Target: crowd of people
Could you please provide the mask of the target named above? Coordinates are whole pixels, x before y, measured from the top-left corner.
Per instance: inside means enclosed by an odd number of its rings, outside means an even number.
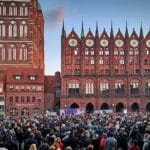
[[[8,118],[0,122],[0,150],[150,150],[150,114],[138,113],[133,113],[121,114],[123,113],[110,114],[103,112],[104,113],[91,114],[69,115],[42,116],[30,117],[22,117]]]

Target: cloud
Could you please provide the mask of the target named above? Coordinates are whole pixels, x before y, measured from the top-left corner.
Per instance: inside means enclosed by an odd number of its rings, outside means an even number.
[[[59,7],[51,11],[47,12],[45,19],[45,22],[47,26],[51,28],[55,28],[61,23],[62,23],[63,20],[66,14],[66,9],[63,7]]]

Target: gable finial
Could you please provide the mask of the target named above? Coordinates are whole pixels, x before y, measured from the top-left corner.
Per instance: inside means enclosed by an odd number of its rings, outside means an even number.
[[[96,26],[95,37],[98,38],[99,36],[98,26],[98,22],[96,20]]]
[[[63,19],[62,32],[62,36],[66,36],[66,34],[64,24],[64,19]]]
[[[112,19],[111,21],[111,29],[110,34],[110,38],[113,38],[114,37],[113,30]]]
[[[141,35],[139,35],[142,40],[144,37],[143,32],[142,21],[141,21],[140,34]]]
[[[127,20],[126,22],[126,26],[125,33],[125,37],[128,38],[129,36],[128,29]]]
[[[81,34],[81,38],[84,38],[84,30],[83,21],[82,19],[82,23]]]

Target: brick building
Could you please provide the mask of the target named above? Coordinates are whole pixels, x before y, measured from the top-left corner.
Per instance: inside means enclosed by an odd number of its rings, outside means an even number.
[[[44,103],[44,82],[43,73],[40,69],[36,69],[30,68],[32,69],[26,68],[21,69],[13,68],[14,69],[10,68],[12,69],[7,70],[6,85],[6,90],[5,88],[6,98],[5,96],[6,103],[5,101],[6,107],[6,115],[16,116],[21,115],[33,115],[42,114],[45,112]]]
[[[12,114],[12,113],[20,115],[21,114],[32,114],[36,112],[44,112],[44,51],[44,21],[43,16],[38,0],[0,0],[0,74],[4,74],[0,78],[0,95],[1,95],[0,100],[3,99],[3,102],[0,102],[0,111],[2,106],[3,111],[0,115],[5,113],[4,110],[6,110],[6,114]],[[32,89],[35,85],[35,91]],[[41,88],[38,91],[38,86]],[[32,102],[31,104],[28,102]]]
[[[104,29],[99,36],[98,25],[96,25],[96,30],[94,35],[90,29],[85,36],[83,25],[82,23],[81,35],[80,38],[74,30],[74,29],[67,35],[63,26],[62,30],[61,43],[61,71],[62,75],[61,84],[61,108],[78,108],[84,111],[90,112],[95,110],[110,109],[114,111],[120,112],[126,109],[129,111],[150,111],[150,30],[145,37],[143,34],[142,24],[140,30],[140,34],[138,35],[135,30],[129,35],[127,26],[126,24],[125,34],[121,33],[120,28],[114,36],[112,24],[111,26],[111,30],[109,35]]]
[[[45,90],[44,88],[45,102],[45,110],[50,111],[54,111],[58,112],[60,107],[60,100],[61,92],[60,94],[61,88],[61,77],[59,72],[56,72],[55,75],[52,76],[48,75],[45,76],[44,84]]]

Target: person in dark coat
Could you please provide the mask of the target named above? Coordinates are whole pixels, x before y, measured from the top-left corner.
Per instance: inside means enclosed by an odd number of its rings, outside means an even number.
[[[66,140],[65,142],[65,146],[70,146],[74,149],[72,150],[76,150],[78,147],[79,139],[75,136],[73,131],[72,131],[69,136]]]
[[[19,150],[19,144],[16,140],[15,142],[13,135],[10,133],[6,136],[8,136],[7,139],[6,148],[9,150]]]
[[[29,150],[30,146],[33,144],[35,144],[37,149],[38,147],[38,143],[34,137],[34,135],[35,134],[31,133],[29,138],[25,140],[24,146],[24,150]]]

